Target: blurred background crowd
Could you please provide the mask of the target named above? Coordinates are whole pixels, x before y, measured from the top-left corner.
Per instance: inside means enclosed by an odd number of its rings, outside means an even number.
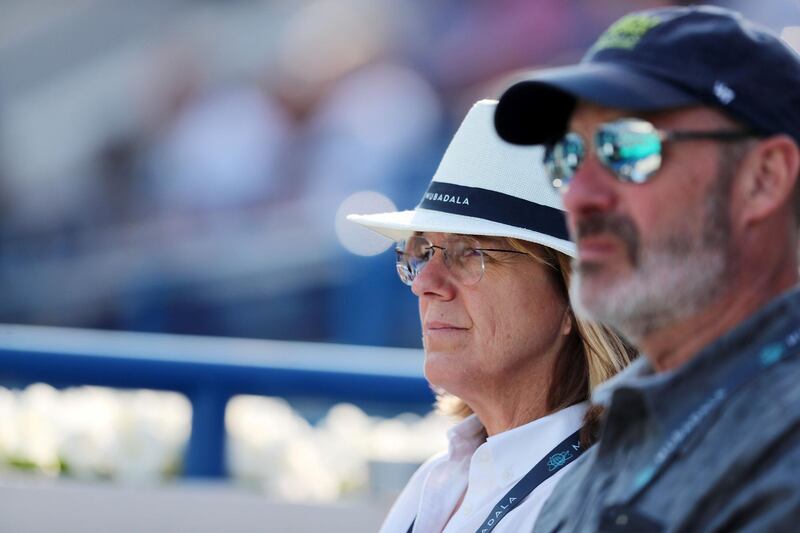
[[[474,100],[497,96],[516,70],[576,61],[608,24],[629,10],[682,2],[601,0],[439,0],[68,0],[0,0],[0,322],[140,331],[414,347],[421,346],[415,299],[396,278],[388,243],[344,222],[345,214],[413,207],[418,202],[455,128]],[[736,9],[800,44],[800,3],[790,0],[716,2]],[[57,392],[42,388],[16,393],[0,390],[0,410],[41,402]],[[331,413],[364,428],[373,427],[348,407]],[[170,412],[180,413],[187,406],[172,398]],[[296,420],[298,435],[312,430]],[[175,440],[187,430],[178,423]]]
[[[336,213],[414,207],[456,126],[474,100],[496,96],[510,73],[520,68],[558,64],[576,59],[606,25],[628,10],[667,2],[526,0],[425,2],[418,0],[140,0],[71,0],[67,2],[3,0],[0,21],[0,294],[0,322],[419,347],[415,302],[405,287],[395,281],[389,254],[367,259],[351,254],[373,255],[389,246],[336,220]],[[730,3],[778,30],[800,10],[796,2],[771,1]]]

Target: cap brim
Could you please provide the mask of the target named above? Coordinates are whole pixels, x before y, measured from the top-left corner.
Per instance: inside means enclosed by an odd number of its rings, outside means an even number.
[[[552,248],[572,257],[576,255],[575,245],[571,241],[558,238],[538,232],[478,218],[420,208],[413,210],[365,215],[352,214],[347,216],[347,220],[360,224],[394,241],[404,240],[416,232],[436,232],[495,237],[509,237],[531,242]]]
[[[499,100],[495,115],[495,126],[500,137],[510,143],[526,145],[548,143],[558,139],[566,132],[568,122],[578,100],[585,100],[604,106],[636,111],[653,111],[701,103],[698,99],[674,84],[649,74],[616,64],[604,63],[585,63],[576,65],[543,70],[536,72],[529,78],[512,85]]]

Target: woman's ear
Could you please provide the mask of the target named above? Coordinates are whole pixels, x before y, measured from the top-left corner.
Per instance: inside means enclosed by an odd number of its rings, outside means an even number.
[[[572,332],[573,324],[573,315],[571,307],[567,306],[564,315],[562,322],[562,326],[561,331],[564,336],[568,336]]]

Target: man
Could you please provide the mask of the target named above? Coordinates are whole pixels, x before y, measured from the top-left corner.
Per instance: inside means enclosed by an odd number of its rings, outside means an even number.
[[[607,408],[600,443],[585,454],[552,494],[535,531],[800,531],[800,301],[797,250],[800,197],[800,57],[778,38],[727,10],[709,7],[681,7],[639,12],[624,17],[604,33],[579,65],[542,71],[511,87],[502,97],[494,120],[501,137],[516,144],[545,144],[549,178],[563,192],[570,232],[578,247],[577,272],[570,291],[582,314],[617,328],[639,347],[644,356],[592,398]]]

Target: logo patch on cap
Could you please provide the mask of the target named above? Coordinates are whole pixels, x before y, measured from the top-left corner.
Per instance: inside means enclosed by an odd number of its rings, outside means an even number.
[[[717,98],[722,104],[726,105],[733,101],[735,97],[735,93],[728,85],[721,81],[717,81],[714,83],[713,90],[714,94]]]
[[[634,48],[646,33],[661,23],[660,19],[656,17],[647,15],[635,14],[624,17],[615,23],[606,30],[588,52],[586,56],[590,56],[602,50],[612,48],[630,49]]]

